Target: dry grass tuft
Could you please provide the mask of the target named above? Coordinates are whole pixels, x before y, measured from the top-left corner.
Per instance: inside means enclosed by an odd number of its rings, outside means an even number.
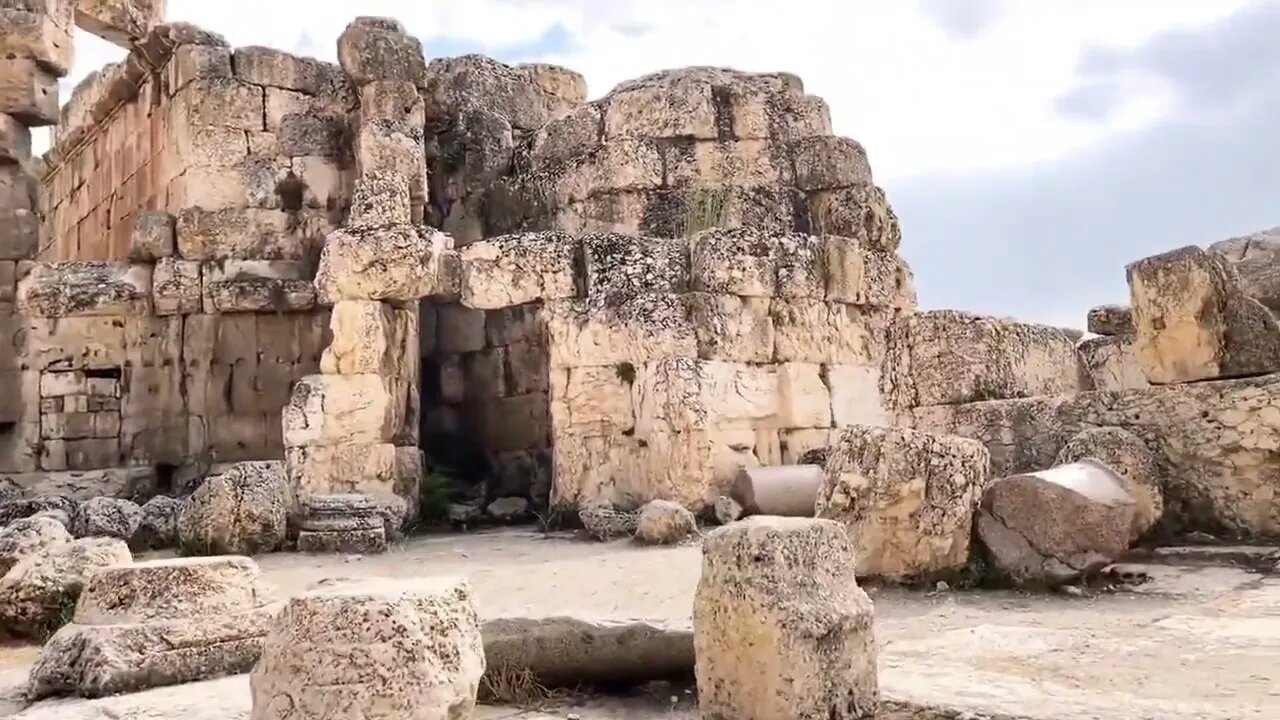
[[[489,667],[480,681],[478,698],[481,702],[535,709],[554,701],[567,698],[570,694],[566,690],[548,688],[540,683],[532,671],[527,668],[507,666]]]

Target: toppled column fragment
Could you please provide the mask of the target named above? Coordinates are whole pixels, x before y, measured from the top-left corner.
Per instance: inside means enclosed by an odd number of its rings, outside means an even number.
[[[758,516],[714,530],[704,541],[702,575],[695,595],[694,622],[697,687],[702,717],[711,720],[782,718],[845,720],[874,717],[878,703],[877,658],[871,599],[857,586],[854,573],[854,550],[842,525],[828,520]]]
[[[1130,290],[1138,359],[1149,382],[1156,384],[1186,383],[1200,380],[1254,376],[1280,371],[1280,325],[1268,309],[1243,291],[1238,273],[1224,257],[1190,246],[1134,262],[1126,268]]]

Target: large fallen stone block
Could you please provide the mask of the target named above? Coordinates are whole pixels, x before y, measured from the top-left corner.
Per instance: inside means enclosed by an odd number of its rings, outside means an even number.
[[[694,666],[693,629],[687,625],[643,619],[586,618],[559,615],[521,616],[485,619],[482,627],[486,673],[500,678],[505,673],[527,673],[542,684],[553,687],[582,684],[635,683],[658,680],[686,678],[692,674]]]
[[[11,568],[24,558],[38,554],[52,547],[71,542],[72,537],[63,524],[52,518],[39,516],[19,519],[0,529],[0,577],[7,573]]]
[[[267,638],[261,660],[250,676],[253,705],[251,720],[326,718],[420,718],[424,720],[444,720],[470,716],[486,664],[480,626],[468,581],[458,578],[425,579],[337,584],[297,595],[288,601]]]
[[[919,312],[905,319],[895,331],[899,354],[897,364],[907,369],[897,391],[903,395],[907,406],[958,404],[986,400],[1066,394],[1083,390],[1074,341],[1057,328],[986,317],[953,310]]]
[[[293,505],[282,462],[277,461],[237,462],[221,473],[207,478],[189,498],[178,519],[178,532],[181,551],[195,555],[250,555],[271,552],[279,548],[285,540],[288,509]]]
[[[331,304],[341,300],[376,300],[408,303],[430,295],[447,293],[456,287],[457,257],[452,248],[452,241],[447,235],[404,224],[355,234],[344,230],[333,231],[326,239],[315,278],[317,297],[322,303]]]
[[[1208,252],[1224,256],[1234,267],[1246,294],[1260,302],[1274,312],[1280,312],[1280,226],[1244,236],[1221,241],[1208,245]]]
[[[1280,323],[1264,305],[1244,293],[1238,273],[1223,256],[1190,246],[1134,262],[1126,268],[1129,283],[1138,360],[1151,384],[1169,384],[1211,379],[1253,376],[1280,371]]]
[[[86,581],[93,573],[108,566],[132,563],[132,555],[123,541],[109,538],[89,538],[51,545],[42,552],[22,558],[0,580],[0,631],[21,637],[41,638],[68,622]]]
[[[130,548],[136,552],[141,551],[172,548],[177,546],[179,538],[177,527],[178,519],[185,505],[185,501],[177,498],[160,495],[152,498],[141,506],[142,517],[141,521],[129,541]]]
[[[152,270],[149,265],[99,262],[94,261],[38,264],[18,283],[18,303],[20,308],[31,316],[51,318],[113,315],[126,316],[143,316],[151,314]]]
[[[43,648],[30,676],[28,696],[32,699],[64,694],[97,697],[204,680],[249,671],[260,655],[262,642],[275,612],[256,565],[246,557],[166,559],[102,569],[88,579],[71,623],[58,631]]]
[[[878,705],[877,648],[873,633],[873,604],[855,582],[854,549],[843,526],[827,520],[757,516],[714,530],[704,541],[702,573],[695,596],[693,618],[699,705],[703,718],[808,718],[849,719],[874,717]]]
[[[842,522],[855,548],[857,574],[902,579],[961,568],[968,562],[974,509],[987,481],[989,454],[980,442],[955,436],[935,435],[902,428],[852,426],[845,428],[827,454],[823,483],[816,501],[817,516]]]
[[[993,572],[1018,586],[1055,585],[1071,582],[1110,563],[1128,548],[1133,525],[1134,504],[1117,473],[1101,462],[1085,459],[1077,462],[1042,471],[1011,476],[993,482],[984,492],[977,518],[977,535],[984,547]]]
[[[380,375],[368,373],[357,375],[313,375],[302,378],[295,384],[289,401],[282,413],[284,443],[287,447],[388,442],[393,435],[398,424],[395,399],[391,396],[385,379]]]
[[[1055,465],[1063,465],[1089,459],[1101,462],[1116,472],[1134,503],[1133,523],[1130,541],[1136,541],[1154,527],[1163,515],[1164,504],[1159,460],[1143,440],[1130,431],[1117,427],[1101,427],[1084,430],[1072,437],[1058,454]]]
[[[72,532],[77,538],[94,537],[111,537],[128,541],[133,535],[142,521],[142,509],[130,500],[106,497],[91,498],[79,506],[73,520]]]

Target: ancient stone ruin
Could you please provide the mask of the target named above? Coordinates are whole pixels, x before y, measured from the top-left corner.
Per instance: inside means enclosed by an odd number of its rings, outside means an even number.
[[[433,59],[396,19],[357,17],[337,39],[338,65],[260,47],[231,48],[218,33],[165,19],[161,0],[11,0],[0,10],[0,442],[0,632],[45,642],[25,697],[114,695],[250,672],[253,718],[460,718],[469,715],[485,683],[633,682],[683,672],[695,676],[703,718],[871,718],[881,709],[873,603],[858,581],[937,587],[959,582],[1041,588],[1087,583],[1134,549],[1195,535],[1252,543],[1280,540],[1280,328],[1275,233],[1167,252],[1129,265],[1130,305],[1094,308],[1082,332],[951,310],[919,310],[897,219],[858,141],[833,135],[828,107],[795,76],[703,67],[663,71],[621,84],[592,101],[579,74],[548,64],[507,65],[478,55]],[[537,519],[549,530],[579,526],[596,541],[630,538],[660,554],[702,541],[703,565],[690,622],[674,626],[648,618],[482,617],[465,578],[347,579],[276,599],[249,557],[288,551],[359,558],[384,553],[423,528]],[[60,99],[77,26],[129,51]],[[31,128],[52,127],[52,147],[33,157]],[[169,548],[191,558],[133,558]]]

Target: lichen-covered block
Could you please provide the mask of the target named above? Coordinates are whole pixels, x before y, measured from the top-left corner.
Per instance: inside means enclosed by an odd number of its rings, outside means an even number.
[[[686,291],[689,285],[689,251],[687,242],[680,239],[638,237],[615,233],[590,233],[581,238],[587,296],[593,306],[604,307],[611,306],[645,293],[678,293]]]
[[[294,112],[283,115],[275,132],[280,153],[288,157],[315,157],[342,158],[349,153],[348,126],[346,116],[333,112],[324,112],[311,108],[304,112]]]
[[[908,387],[902,389],[909,397],[911,406],[939,405],[1076,392],[1082,389],[1082,375],[1073,341],[1058,328],[986,317],[951,310],[917,313],[903,320],[901,348],[909,348],[909,358],[906,362]],[[966,348],[965,352],[957,353],[955,348]]]
[[[701,715],[709,720],[737,718],[824,718],[835,720],[874,718],[879,702],[873,604],[856,582],[854,567],[856,552],[840,524],[826,520],[757,516],[716,529],[704,541],[701,577],[695,595],[693,616],[697,682]]]
[[[1208,250],[1225,258],[1234,266],[1244,292],[1275,312],[1280,311],[1280,275],[1277,271],[1277,257],[1280,253],[1280,226],[1213,243],[1208,246]]]
[[[350,375],[372,373],[391,375],[394,369],[394,356],[400,351],[395,342],[395,319],[391,306],[375,301],[341,301],[333,305],[330,318],[332,341],[321,356],[320,367],[322,373]]]
[[[203,308],[203,294],[201,276],[201,263],[194,261],[181,260],[171,257],[164,257],[157,261],[153,272],[152,301],[155,314],[163,316],[198,313]]]
[[[232,53],[230,49],[222,46],[189,44],[177,47],[166,67],[167,90],[170,95],[177,93],[193,81],[209,78],[233,78]]]
[[[284,260],[219,260],[202,265],[203,307],[205,313],[248,312],[291,312],[308,310],[315,305],[315,288],[307,277],[307,268],[303,262]]]
[[[407,80],[376,80],[364,84],[360,91],[360,114],[363,119],[387,121],[399,126],[424,128],[426,120],[425,105],[415,83]]]
[[[776,259],[778,246],[772,237],[751,228],[709,229],[690,238],[692,290],[728,294],[746,297],[770,297],[777,295],[778,269]]]
[[[157,211],[143,211],[134,215],[133,228],[130,238],[129,259],[138,262],[154,262],[173,255],[175,250],[175,242],[176,222],[174,217],[168,213]]]
[[[457,284],[457,255],[452,249],[452,240],[447,235],[414,226],[405,225],[355,233],[344,230],[333,231],[326,239],[315,278],[316,293],[321,302],[331,304],[340,300],[377,300],[408,303],[435,294],[445,294]]]
[[[578,293],[575,266],[579,245],[576,239],[566,233],[549,232],[501,236],[468,245],[460,251],[461,273],[461,301],[470,308],[495,309],[537,301],[554,300],[573,297]]]
[[[362,174],[355,182],[346,227],[350,230],[362,231],[410,224],[412,218],[409,186],[390,172],[373,171]]]
[[[888,329],[894,316],[890,311],[878,308],[832,303],[806,298],[775,298],[768,307],[774,328],[774,359],[779,362],[835,363],[850,364],[872,364],[880,362],[887,352]]]
[[[1087,328],[1089,332],[1102,336],[1132,335],[1135,331],[1131,309],[1125,306],[1115,305],[1102,305],[1090,309],[1087,314]]]
[[[424,94],[428,107],[428,114],[434,117],[447,117],[474,109],[484,109],[507,120],[513,129],[531,132],[573,109],[575,104],[558,94],[549,91],[529,73],[481,55],[471,54],[458,57],[433,59],[427,67]]]
[[[595,103],[576,108],[564,115],[543,125],[534,132],[530,141],[530,161],[534,170],[542,170],[556,168],[578,157],[595,151],[602,143],[602,109]]]
[[[796,186],[805,192],[872,184],[872,174],[865,150],[861,144],[852,139],[832,136],[814,136],[794,141],[791,145],[796,171]]]
[[[617,305],[597,308],[577,299],[553,301],[545,304],[542,312],[552,368],[597,365],[632,365],[666,357],[697,358],[697,342],[695,330],[683,297],[671,294],[652,294],[619,301]]]
[[[339,70],[337,66],[312,58],[299,56],[273,48],[251,46],[238,48],[234,51],[234,64],[235,76],[242,81],[266,87],[281,88],[317,96],[326,90],[326,86],[334,82]]]
[[[1243,291],[1238,273],[1223,256],[1190,246],[1135,262],[1126,268],[1129,286],[1138,360],[1151,384],[1166,384],[1266,374],[1280,370],[1280,323],[1266,307]]]
[[[313,375],[302,378],[294,385],[291,397],[282,414],[285,446],[329,445],[359,443],[382,443],[391,439],[397,424],[396,401],[389,393],[385,379],[375,374],[356,375]]]
[[[623,83],[610,92],[603,102],[605,108],[604,125],[606,138],[623,137],[717,139],[719,134],[713,84],[696,74],[677,70],[650,75]]]
[[[582,103],[586,101],[587,93],[587,84],[585,78],[579,73],[564,67],[547,63],[521,63],[514,68],[528,77],[545,92],[571,103]]]
[[[28,127],[50,126],[57,123],[59,114],[59,96],[57,76],[31,59],[8,59],[0,68],[0,113],[10,115]]]
[[[178,519],[178,530],[181,549],[188,554],[211,555],[252,555],[275,551],[285,542],[287,515],[293,499],[281,461],[235,463],[222,472],[205,479],[188,500]]]
[[[849,238],[868,248],[888,253],[895,253],[901,244],[902,234],[898,219],[881,188],[867,184],[843,188],[810,192],[808,196],[808,206],[811,223],[816,234]]]
[[[913,275],[904,261],[893,253],[870,249],[861,241],[850,238],[824,237],[826,280],[826,298],[831,301],[859,305],[913,309],[916,302]]]
[[[24,7],[20,2],[16,7],[11,4],[0,6],[0,27],[4,27],[5,33],[0,40],[0,52],[8,59],[24,58],[36,61],[51,72],[60,77],[68,74],[74,61],[74,45],[70,26],[60,22],[39,3]],[[60,4],[66,0],[57,0]]]
[[[1164,504],[1159,460],[1143,440],[1130,431],[1117,427],[1101,427],[1084,430],[1072,437],[1058,454],[1055,465],[1065,465],[1089,458],[1105,464],[1118,474],[1126,491],[1134,501],[1133,523],[1130,535],[1130,541],[1137,541],[1157,524],[1163,515]]]
[[[961,568],[968,562],[973,513],[987,480],[989,453],[979,441],[954,436],[936,435],[907,429],[856,425],[845,428],[827,454],[823,481],[816,504],[817,516],[839,521],[844,525],[855,548],[857,575],[904,579]]]
[[[167,0],[77,0],[75,18],[78,27],[125,49],[132,49],[134,42],[144,38],[152,28],[163,20]]]
[[[439,719],[470,716],[486,665],[480,623],[467,579],[443,578],[338,583],[297,595],[287,602],[266,640],[261,661],[251,674],[252,720],[293,720],[304,717],[341,715],[353,718],[396,717]]]
[[[280,210],[242,207],[208,210],[198,207],[189,207],[179,212],[176,223],[177,245],[180,255],[187,260],[211,261],[225,259],[264,260],[300,260],[308,257],[319,239],[312,237],[307,222],[298,228],[299,220],[295,213],[287,213]]]
[[[1016,586],[1056,585],[1077,580],[1082,574],[1104,568],[1128,548],[1133,522],[1134,504],[1116,472],[1102,462],[1087,459],[1041,471],[1002,478],[990,484],[983,494],[976,524],[977,535],[995,572]]]
[[[248,131],[263,131],[265,127],[265,96],[263,88],[230,78],[212,76],[192,80],[179,92],[175,94],[169,109],[169,115],[176,122],[194,126],[212,126],[232,128]]]
[[[774,359],[774,327],[770,312],[770,300],[766,298],[747,298],[731,295],[696,292],[686,296],[697,341],[697,356],[702,359],[757,363],[768,363]]]
[[[369,17],[358,17],[348,25],[338,39],[338,60],[343,71],[358,85],[378,80],[396,80],[422,84],[425,78],[426,63],[421,42],[408,34],[399,22],[391,18]]]
[[[1087,379],[1087,386],[1095,390],[1110,391],[1150,387],[1137,357],[1134,336],[1130,335],[1100,336],[1081,341],[1077,348],[1083,371]]]
[[[18,283],[18,302],[23,311],[35,317],[57,318],[117,315],[124,316],[150,315],[151,311],[152,269],[149,265],[97,262],[64,262],[66,263],[36,264],[29,274]]]
[[[0,628],[12,636],[35,638],[43,637],[66,622],[67,618],[62,615],[63,608],[74,606],[88,578],[99,569],[115,565],[132,563],[132,556],[125,542],[114,538],[86,538],[53,546],[45,552],[20,559],[0,580]]]

